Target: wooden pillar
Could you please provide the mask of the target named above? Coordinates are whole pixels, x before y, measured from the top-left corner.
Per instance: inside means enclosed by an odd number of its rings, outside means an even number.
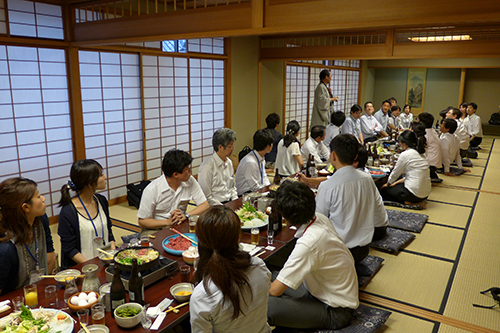
[[[70,112],[71,118],[71,123],[73,147],[73,156],[75,161],[86,158],[83,121],[82,101],[80,80],[78,47],[69,47],[66,54],[67,60],[68,83]]]
[[[463,103],[464,98],[465,84],[466,73],[467,69],[466,68],[462,68],[461,70],[460,85],[459,96],[458,100],[458,104],[459,106],[462,102]]]

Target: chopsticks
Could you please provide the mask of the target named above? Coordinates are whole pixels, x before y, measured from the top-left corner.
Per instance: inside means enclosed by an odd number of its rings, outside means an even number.
[[[184,238],[192,242],[196,245],[198,245],[198,243],[192,239],[184,235],[184,234],[173,228],[170,228],[170,230],[178,234]]]
[[[186,303],[183,303],[175,307],[171,307],[171,306],[165,311],[163,312],[167,313],[173,311],[174,313],[178,313],[179,311],[178,309],[184,306],[189,304],[189,302],[184,302]]]
[[[70,277],[81,278],[85,277],[85,275],[41,275],[40,278],[66,278]]]
[[[83,322],[80,322],[81,327],[85,330],[86,333],[90,333],[90,332],[87,327]]]
[[[97,248],[98,251],[102,253],[107,255],[109,257],[114,257],[114,255],[109,252],[106,251],[101,249],[102,248]]]

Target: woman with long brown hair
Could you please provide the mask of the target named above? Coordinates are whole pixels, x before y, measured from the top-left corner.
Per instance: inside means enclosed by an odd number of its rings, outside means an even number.
[[[199,282],[192,294],[190,302],[190,315],[192,332],[230,332],[249,333],[272,332],[267,324],[267,303],[271,274],[261,259],[253,257],[239,249],[238,241],[241,230],[241,225],[238,216],[230,209],[224,206],[213,206],[201,215],[197,223],[196,229],[199,245],[200,260],[195,275],[195,280]]]
[[[45,214],[45,198],[41,196],[34,181],[23,178],[18,177],[7,179],[0,183],[0,268],[0,293],[3,294],[38,280],[38,275],[47,274],[47,248],[45,232],[39,217]]]
[[[114,250],[115,246],[107,199],[102,195],[96,193],[97,190],[106,189],[106,177],[103,172],[103,168],[97,161],[90,159],[85,159],[74,162],[71,168],[70,175],[71,180],[61,188],[61,199],[59,204],[62,208],[59,217],[58,233],[61,239],[61,267],[67,268],[98,256],[98,248],[110,247]],[[76,196],[71,197],[70,190],[76,192]]]

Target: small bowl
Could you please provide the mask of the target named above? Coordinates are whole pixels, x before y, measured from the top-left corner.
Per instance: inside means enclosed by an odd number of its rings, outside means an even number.
[[[99,294],[96,292],[95,291],[97,298],[96,296],[96,301],[88,304],[84,306],[79,306],[71,304],[71,300],[74,296],[78,296],[83,292],[79,292],[74,294],[68,299],[67,303],[68,307],[73,311],[76,312],[82,309],[90,309],[92,305],[96,304],[98,302],[99,298]],[[83,291],[88,294],[92,291]]]
[[[80,275],[82,274],[79,270],[75,269],[67,269],[56,273],[56,276],[63,275]],[[66,283],[66,278],[61,278],[55,277],[55,280],[59,283],[64,286],[66,286],[67,282]],[[76,281],[79,278],[75,278],[75,283]]]
[[[141,305],[137,303],[126,303],[117,307],[114,312],[114,317],[117,325],[123,328],[130,328],[135,326],[141,322],[144,313],[142,305]],[[140,312],[136,315],[132,317],[121,317],[117,315],[117,310],[122,309],[127,307],[131,307],[140,309]]]
[[[113,256],[109,257],[109,256],[103,253],[99,253],[98,258],[106,265],[108,265],[113,262],[114,255],[117,251],[118,250],[106,250],[111,254],[113,254]]]
[[[93,325],[88,325],[87,328],[91,333],[108,333],[110,332],[108,327],[104,325],[99,325],[95,324]],[[85,331],[83,328],[79,330],[78,333],[85,333]]]
[[[182,255],[182,256],[185,263],[189,265],[193,265],[195,259],[198,258],[200,257],[198,256],[195,257],[189,256],[184,255],[184,251]]]
[[[194,289],[194,285],[190,283],[186,283],[185,282],[181,283],[178,283],[174,285],[170,288],[170,292],[173,297],[180,303],[183,303],[189,301],[191,295]],[[177,293],[181,293],[179,292],[191,292],[187,295],[177,295]]]
[[[385,158],[381,158],[383,159],[380,159],[380,162],[383,164],[388,164],[389,160]]]

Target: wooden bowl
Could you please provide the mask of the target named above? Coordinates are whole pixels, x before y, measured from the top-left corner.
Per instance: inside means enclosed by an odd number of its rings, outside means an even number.
[[[96,301],[95,301],[84,306],[81,306],[75,305],[71,303],[71,299],[76,296],[80,296],[79,295],[84,292],[80,292],[73,294],[68,300],[67,304],[70,309],[75,312],[76,312],[83,309],[90,309],[92,305],[96,304],[98,302],[99,298],[99,294],[97,292],[93,292],[96,294]],[[92,291],[83,291],[87,294],[91,292]]]

